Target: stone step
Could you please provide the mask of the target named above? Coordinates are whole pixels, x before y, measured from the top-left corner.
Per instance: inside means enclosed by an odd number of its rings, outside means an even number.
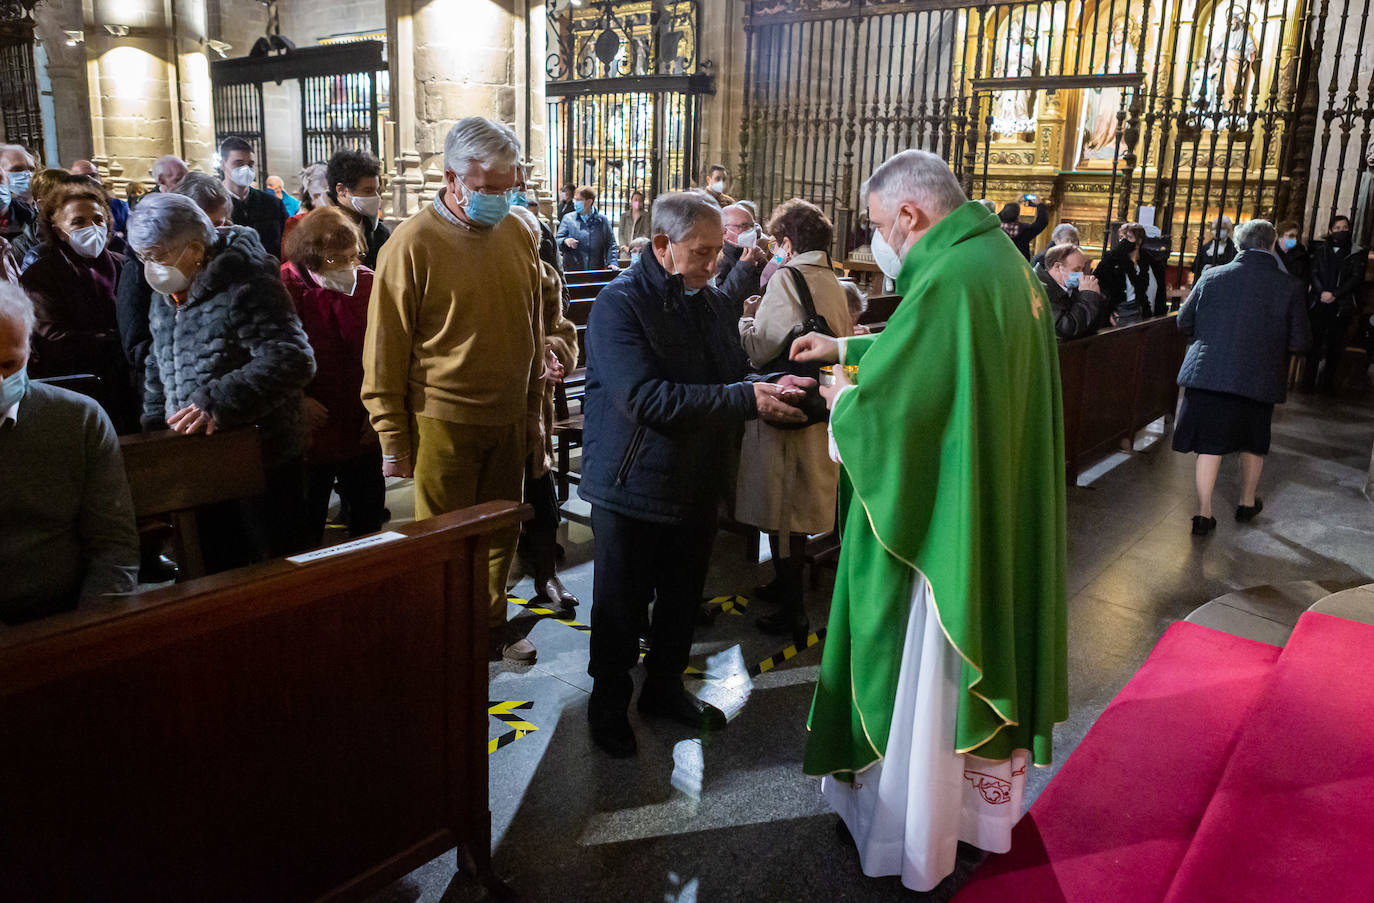
[[[1186,621],[1265,643],[1284,645],[1301,615],[1326,598],[1350,587],[1350,583],[1338,581],[1293,581],[1279,584],[1254,586],[1228,593],[1201,606],[1188,615]]]

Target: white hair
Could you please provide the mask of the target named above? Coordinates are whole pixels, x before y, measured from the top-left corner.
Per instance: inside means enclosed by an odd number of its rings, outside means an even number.
[[[25,290],[17,284],[0,280],[0,319],[7,319],[18,322],[22,328],[27,339],[32,333],[35,323],[35,314],[33,302]]]
[[[736,202],[721,209],[722,215],[725,211],[734,210],[739,211],[748,215],[751,221],[756,222],[757,220],[756,214],[746,205],[742,203]]]
[[[483,117],[473,116],[458,121],[449,131],[444,144],[444,165],[446,170],[462,176],[474,162],[484,169],[514,167],[520,163],[521,145],[514,132],[507,126]]]
[[[1232,225],[1232,220],[1227,216],[1223,214],[1216,218],[1210,227],[1215,231],[1219,229],[1225,228],[1229,229]]]
[[[1249,250],[1253,249],[1270,250],[1274,247],[1277,235],[1275,228],[1270,222],[1263,220],[1251,220],[1239,225],[1236,229],[1234,237],[1238,250]]]
[[[217,231],[207,214],[190,197],[172,193],[155,193],[142,198],[129,217],[127,228],[128,244],[140,255],[155,249],[169,249],[190,241],[199,241],[208,248],[217,240]]]
[[[206,173],[189,173],[181,179],[172,193],[188,197],[207,213],[212,210],[216,210],[223,206],[232,204],[232,199],[220,180]]]
[[[1064,244],[1070,244],[1077,245],[1081,244],[1081,238],[1080,233],[1076,226],[1070,223],[1061,223],[1051,232],[1051,245]]]
[[[719,231],[721,227],[720,207],[711,196],[702,191],[695,190],[663,194],[655,201],[652,228],[652,236],[665,235],[673,244],[684,241],[702,220],[713,220],[714,228]]]
[[[876,194],[889,208],[907,200],[913,202],[934,219],[940,219],[967,201],[966,195],[951,170],[939,156],[926,151],[910,149],[893,155],[876,169],[862,187],[860,196],[864,199]]]
[[[189,171],[189,168],[184,160],[173,154],[168,154],[159,158],[153,163],[150,171],[150,175],[153,180],[160,183],[161,177],[174,167],[178,166],[183,170]]]

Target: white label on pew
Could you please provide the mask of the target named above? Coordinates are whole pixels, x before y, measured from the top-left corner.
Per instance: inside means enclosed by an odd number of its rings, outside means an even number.
[[[405,538],[404,534],[393,531],[389,531],[286,558],[290,562],[296,564],[304,564]]]

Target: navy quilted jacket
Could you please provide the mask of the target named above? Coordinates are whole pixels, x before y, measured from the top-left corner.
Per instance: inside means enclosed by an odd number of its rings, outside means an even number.
[[[304,454],[309,436],[303,413],[303,388],[316,373],[313,353],[279,274],[279,263],[265,251],[256,232],[249,227],[232,226],[222,230],[205,267],[195,278],[180,306],[162,294],[154,294],[150,312],[152,347],[147,359],[143,421],[146,428],[165,428],[166,419],[191,402],[206,410],[222,429],[256,423],[260,431],[264,464],[268,469]]]
[[[1194,285],[1177,318],[1179,329],[1193,338],[1177,378],[1179,386],[1231,393],[1267,403],[1282,403],[1286,396],[1289,353],[1304,353],[1310,343],[1310,328],[1305,303],[1305,287],[1281,270],[1278,259],[1267,250],[1243,250],[1233,262],[1208,269]]]

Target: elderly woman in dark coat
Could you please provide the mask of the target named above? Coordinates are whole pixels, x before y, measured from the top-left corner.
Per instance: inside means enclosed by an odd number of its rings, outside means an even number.
[[[39,211],[39,228],[43,241],[33,263],[23,273],[19,281],[34,300],[37,320],[33,336],[34,359],[29,372],[37,378],[90,373],[101,379],[100,398],[119,432],[137,430],[132,384],[120,344],[115,305],[115,289],[124,257],[109,251],[110,217],[104,194],[86,177],[60,174],[44,196]]]
[[[1193,535],[1205,535],[1217,527],[1212,512],[1212,495],[1223,455],[1240,452],[1242,464],[1242,492],[1235,516],[1237,522],[1250,522],[1264,507],[1256,492],[1268,447],[1273,406],[1285,400],[1289,354],[1305,352],[1310,340],[1303,285],[1284,273],[1273,253],[1276,235],[1273,225],[1263,220],[1251,220],[1237,228],[1238,255],[1233,262],[1208,269],[1196,283],[1178,314],[1178,327],[1192,339],[1177,380],[1184,392],[1173,440],[1174,451],[1198,453],[1196,483],[1201,513],[1193,518]]]
[[[144,426],[189,433],[256,424],[261,440],[266,492],[237,513],[222,509],[200,520],[207,571],[237,566],[264,553],[277,557],[303,548],[305,504],[303,458],[309,438],[303,411],[303,388],[316,372],[311,348],[279,275],[279,264],[266,253],[254,230],[236,225],[217,230],[203,210],[186,196],[159,193],[142,200],[129,221],[129,244],[144,262],[144,275],[154,292],[150,316],[152,349],[145,362]]]

